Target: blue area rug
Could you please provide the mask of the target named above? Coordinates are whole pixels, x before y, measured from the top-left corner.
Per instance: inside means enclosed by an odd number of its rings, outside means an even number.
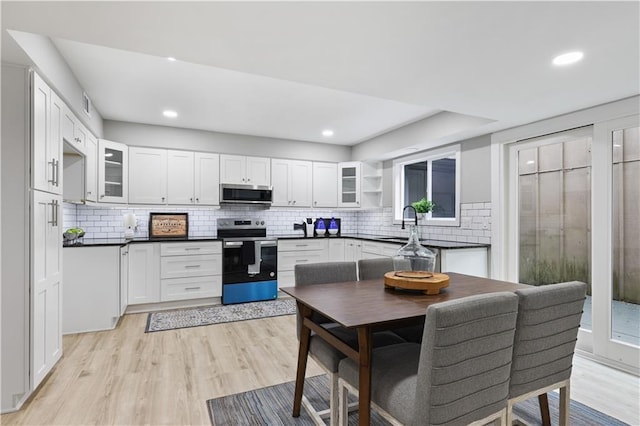
[[[298,425],[311,426],[315,424],[303,407],[299,418],[291,417],[295,382],[288,382],[282,384],[233,395],[208,400],[207,404],[212,426],[234,425],[271,426],[281,425],[285,426]],[[627,424],[582,404],[572,400],[570,410],[570,426],[628,426]],[[329,393],[327,375],[306,378],[304,393],[316,410],[328,409],[328,399]],[[515,416],[530,425],[541,425],[540,416],[537,398],[533,398],[516,405],[514,412]],[[552,424],[558,424],[558,395],[552,392],[548,394]],[[371,424],[377,426],[390,424],[372,410]],[[349,415],[349,425],[358,425],[358,414],[354,412]]]

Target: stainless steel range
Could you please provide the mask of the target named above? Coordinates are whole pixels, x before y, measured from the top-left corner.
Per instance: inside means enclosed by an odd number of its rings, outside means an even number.
[[[219,238],[223,238],[222,304],[230,304],[264,300],[272,300],[277,298],[277,242],[275,238],[266,238],[266,226],[264,220],[253,218],[232,219],[218,219],[217,224],[217,234]]]

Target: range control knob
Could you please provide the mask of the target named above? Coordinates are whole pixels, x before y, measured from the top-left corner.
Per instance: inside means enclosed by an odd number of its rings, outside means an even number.
[[[263,225],[266,223],[263,221],[261,221],[260,224]]]

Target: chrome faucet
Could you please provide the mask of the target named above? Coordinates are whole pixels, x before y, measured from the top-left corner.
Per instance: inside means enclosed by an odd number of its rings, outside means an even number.
[[[413,209],[414,212],[415,222],[416,227],[418,224],[418,218],[416,209],[411,205],[408,205],[404,207],[402,213],[402,222],[401,229],[405,229],[405,219],[404,214],[406,209],[408,208]]]

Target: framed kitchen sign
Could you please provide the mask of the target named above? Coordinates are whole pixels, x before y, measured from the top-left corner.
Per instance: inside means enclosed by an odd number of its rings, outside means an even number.
[[[149,239],[187,239],[188,235],[188,213],[150,213],[149,224]]]

